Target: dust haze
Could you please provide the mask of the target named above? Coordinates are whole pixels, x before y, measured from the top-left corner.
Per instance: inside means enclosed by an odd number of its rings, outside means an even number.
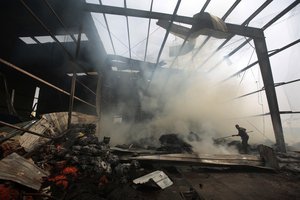
[[[141,104],[141,111],[150,113],[153,117],[142,122],[131,122],[113,123],[112,114],[104,114],[101,118],[101,135],[110,136],[112,144],[129,144],[143,140],[143,144],[148,139],[149,145],[155,146],[159,145],[158,139],[161,135],[171,133],[179,134],[183,139],[191,144],[196,152],[203,153],[218,153],[220,154],[233,153],[239,152],[233,148],[218,147],[214,145],[213,139],[230,135],[236,134],[236,129],[234,128],[235,122],[228,120],[239,116],[248,108],[239,107],[224,100],[234,97],[235,93],[235,86],[230,84],[223,84],[218,86],[209,75],[203,72],[196,72],[193,70],[181,70],[172,72],[172,68],[167,73],[158,71],[154,73],[154,75],[148,87],[140,86],[139,96]],[[197,134],[201,139],[201,141],[191,141],[187,139],[191,131]],[[121,109],[126,109],[126,102],[121,103]],[[241,138],[235,138],[237,141]]]
[[[100,135],[110,136],[112,145],[119,144],[123,144],[138,143],[142,141],[150,146],[159,146],[159,137],[164,134],[175,133],[179,135],[182,139],[191,144],[196,152],[201,153],[228,154],[233,154],[238,153],[238,149],[218,146],[214,145],[214,139],[222,137],[230,136],[238,133],[234,126],[238,123],[249,130],[255,130],[252,132],[258,132],[248,122],[248,120],[240,118],[249,114],[257,111],[257,105],[250,103],[231,101],[229,100],[237,96],[237,91],[244,90],[235,82],[225,82],[218,85],[218,81],[222,77],[229,75],[225,66],[219,67],[216,73],[208,73],[205,67],[210,67],[224,57],[217,55],[215,59],[205,64],[207,66],[198,66],[206,56],[200,54],[209,54],[213,46],[202,50],[197,57],[192,58],[193,52],[180,57],[170,69],[169,67],[174,58],[167,57],[167,50],[162,55],[167,65],[157,68],[151,78],[152,70],[142,72],[143,81],[134,83],[138,89],[138,97],[141,104],[141,111],[149,114],[152,117],[139,121],[140,120],[125,121],[114,123],[112,117],[119,114],[128,109],[127,105],[130,100],[118,104],[118,113],[102,113],[101,122],[101,131]],[[270,134],[265,136],[260,133],[250,134],[249,144],[254,143],[261,142],[272,137],[272,130],[271,126],[266,126],[265,129]],[[195,132],[201,139],[200,141],[193,141],[189,140],[189,132]],[[257,124],[261,123],[261,119],[252,119],[252,124]],[[236,140],[241,141],[239,137],[232,137],[227,140]],[[128,91],[132,88],[128,86]],[[245,58],[246,63],[249,60]],[[133,113],[137,111],[132,110]]]

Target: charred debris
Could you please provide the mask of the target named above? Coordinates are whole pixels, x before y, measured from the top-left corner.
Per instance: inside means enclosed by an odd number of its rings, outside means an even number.
[[[189,141],[185,141],[178,135],[173,133],[163,135],[156,139],[160,141],[160,147],[146,146],[141,139],[140,144],[136,143],[110,146],[110,138],[105,136],[100,139],[96,136],[96,124],[92,122],[96,118],[78,113],[73,113],[75,122],[66,130],[67,113],[52,113],[44,115],[40,120],[21,124],[24,128],[18,130],[5,127],[1,128],[0,193],[1,199],[171,199],[206,199],[202,189],[204,180],[191,178],[200,174],[208,174],[212,171],[231,173],[236,170],[247,173],[252,172],[282,173],[299,174],[300,153],[295,152],[291,154],[277,154],[272,148],[260,145],[254,151],[254,147],[251,155],[242,154],[234,155],[200,155],[195,153]],[[195,133],[190,133],[190,140],[200,140]],[[41,135],[32,135],[36,132]],[[56,117],[61,118],[59,122]]]

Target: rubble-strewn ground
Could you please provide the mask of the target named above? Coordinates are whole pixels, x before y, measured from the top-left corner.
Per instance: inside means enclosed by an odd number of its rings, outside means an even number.
[[[23,144],[35,144],[32,146],[28,145],[29,153],[18,141],[19,136],[0,145],[2,157],[0,163],[2,167],[0,175],[0,200],[34,199],[81,200],[102,200],[145,199],[170,200],[225,199],[300,199],[299,153],[276,154],[275,159],[279,168],[272,170],[259,155],[205,155],[192,154],[191,145],[179,140],[175,134],[168,134],[160,138],[161,147],[148,149],[134,148],[132,144],[121,145],[117,148],[110,148],[110,137],[98,138],[95,134],[96,126],[92,123],[74,125],[62,135],[52,140],[34,140],[29,136],[20,136],[31,141]],[[169,183],[161,182],[166,187],[162,189],[158,182],[164,180],[162,177],[154,177],[141,184],[132,183],[134,180],[157,170],[164,172],[168,178]],[[268,152],[273,153],[272,148],[268,148]],[[38,176],[33,176],[32,172],[37,172]]]

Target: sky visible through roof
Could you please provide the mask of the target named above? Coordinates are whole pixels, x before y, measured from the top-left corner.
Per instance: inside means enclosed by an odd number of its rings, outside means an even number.
[[[205,46],[195,58],[191,60],[193,52],[187,54],[178,58],[173,67],[188,70],[194,70],[200,73],[206,74],[217,83],[247,66],[248,64],[257,60],[253,41],[251,41],[230,58],[223,61],[221,65],[210,73],[207,72],[225,56],[246,40],[246,38],[241,36],[234,36],[214,57],[207,62],[202,66],[198,66],[226,39],[221,39],[211,38]],[[284,46],[300,38],[300,6],[298,5],[272,25],[265,30],[265,34],[267,45],[269,51],[275,50]],[[300,45],[298,44],[270,58],[275,83],[285,82],[300,78],[300,72],[299,67],[300,59],[299,55],[300,49]],[[144,18],[128,17],[129,23],[129,30],[131,50],[131,55],[133,59],[144,60],[147,32],[149,20]],[[116,54],[130,58],[127,32],[126,17],[124,16],[106,14],[107,21],[110,29]],[[236,97],[262,88],[263,84],[260,73],[259,66],[255,65],[254,67],[229,80],[236,85]],[[280,111],[300,111],[300,95],[298,94],[300,82],[297,82],[276,88]],[[290,0],[274,0],[247,25],[258,28],[262,27],[285,8],[295,1]],[[242,0],[225,21],[226,23],[240,24],[244,21],[257,9],[266,1],[264,0]],[[166,30],[156,25],[157,20],[151,20],[149,41],[146,61],[155,63],[165,34]],[[251,104],[252,108],[247,115],[256,115],[269,112],[267,103],[264,91],[238,100],[233,103],[247,105]],[[285,136],[289,140],[294,137],[299,143],[300,139],[300,114],[294,114],[292,115],[281,115]],[[100,37],[108,54],[114,54],[113,48],[108,33],[103,14],[97,13],[91,13]],[[182,0],[177,14],[191,17],[200,11],[206,0]],[[205,11],[220,18],[221,18],[236,0],[212,0]],[[183,39],[170,34],[168,38],[160,59],[167,63],[166,67],[172,63],[174,57],[169,57],[169,47],[182,44]],[[172,14],[174,10],[177,0],[163,0],[165,1],[154,0],[152,11]],[[259,132],[265,134],[265,124],[270,124],[270,116],[256,118],[252,123],[250,119],[240,119]],[[148,11],[150,10],[151,0],[126,0],[127,8],[138,9]],[[124,0],[102,0],[103,5],[124,7]],[[207,36],[200,36],[197,40],[195,50],[199,47]],[[99,0],[86,0],[87,3],[99,4]],[[184,24],[179,24],[184,26],[191,27]]]

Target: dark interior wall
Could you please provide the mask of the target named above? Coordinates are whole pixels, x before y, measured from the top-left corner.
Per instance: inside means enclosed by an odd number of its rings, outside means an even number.
[[[15,90],[14,100],[14,104],[13,105],[16,111],[18,116],[22,119],[28,119],[30,118],[30,114],[32,110],[32,106],[35,89],[37,85],[37,82],[32,80],[25,76],[20,74],[4,73],[10,71],[8,70],[1,70],[3,71],[1,73],[5,76],[7,85],[8,92],[11,98],[12,92],[12,90]],[[1,83],[0,92],[0,113],[9,114],[9,112],[6,98],[7,98],[5,91],[3,79],[4,78],[0,78]],[[2,69],[5,66],[1,65],[0,65]]]
[[[108,117],[112,117],[115,115],[121,115],[125,121],[126,120],[131,121],[135,119],[135,112],[139,99],[138,95],[138,91],[136,88],[136,84],[135,80],[131,80],[131,76],[129,73],[125,73],[114,71],[107,71],[103,76],[102,83],[101,106],[101,110],[102,114]]]
[[[1,58],[54,85],[70,93],[71,83],[71,77],[67,76],[67,73],[73,72],[75,66],[77,72],[87,72],[104,71],[109,68],[103,68],[103,63],[106,57],[106,53],[93,21],[91,15],[82,10],[82,4],[85,0],[48,0],[48,1],[66,26],[68,31],[64,29],[56,18],[46,5],[44,1],[29,0],[25,1],[32,10],[42,21],[54,35],[65,35],[69,33],[78,34],[80,25],[83,25],[82,33],[86,34],[88,41],[81,41],[79,55],[76,61],[71,59],[75,57],[76,47],[76,42],[62,42],[63,48],[58,43],[48,43],[26,44],[19,37],[49,36],[49,33],[43,29],[39,23],[34,19],[24,7],[19,0],[2,0],[0,8],[0,21],[3,28],[0,33],[0,58]],[[34,80],[5,65],[0,64],[0,72],[6,76],[9,83],[9,90],[15,89],[15,107],[17,111],[24,118],[29,116],[32,106],[34,93],[37,86],[40,87],[40,94],[37,113],[40,114],[54,112],[67,111],[69,107],[69,96],[59,92],[52,88]],[[95,95],[77,83],[75,95],[91,104],[95,104]],[[78,77],[78,79],[92,90],[96,92],[97,76]],[[76,111],[94,114],[96,109],[74,100],[74,110]],[[8,113],[4,90],[1,84],[0,91],[0,113]],[[79,65],[73,64],[75,62],[81,63]],[[68,51],[69,55],[63,50],[64,49]]]

